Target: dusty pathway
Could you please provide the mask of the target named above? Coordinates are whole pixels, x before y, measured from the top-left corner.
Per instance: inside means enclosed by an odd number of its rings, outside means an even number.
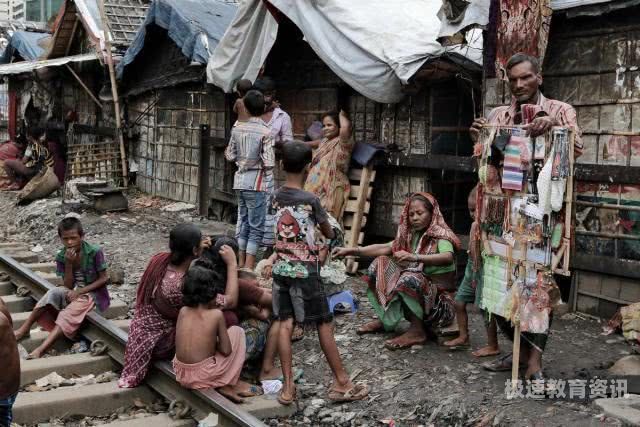
[[[299,387],[300,411],[298,416],[285,420],[272,420],[272,425],[437,425],[475,425],[484,421],[484,425],[547,426],[588,425],[620,425],[616,420],[605,418],[589,400],[562,400],[506,399],[505,383],[510,373],[488,373],[481,368],[480,362],[465,351],[451,352],[433,342],[407,351],[391,352],[383,348],[384,335],[358,337],[355,332],[357,326],[371,318],[371,309],[365,298],[363,282],[354,277],[348,284],[360,298],[360,310],[355,316],[344,315],[337,318],[336,339],[348,368],[361,381],[367,381],[373,389],[369,400],[348,405],[330,405],[325,393],[330,381],[330,373],[313,332],[308,330],[304,339],[294,345],[295,363],[306,371]],[[81,212],[88,239],[103,246],[112,265],[125,273],[124,284],[111,287],[115,295],[131,304],[135,297],[135,288],[150,256],[166,248],[169,228],[180,221],[194,221],[211,233],[221,233],[230,226],[198,219],[194,211],[164,212],[159,208],[171,202],[154,200],[142,195],[134,195],[130,212],[104,215],[91,211]],[[600,335],[601,324],[569,314],[555,321],[544,359],[547,376],[567,380],[588,380],[604,373],[604,369],[632,350],[627,344]],[[14,207],[12,195],[0,192],[0,209],[5,222],[0,228],[0,233],[43,247],[42,257],[51,261],[59,245],[55,227],[58,220],[66,213],[58,200],[52,199],[38,202],[26,207]],[[482,345],[485,339],[480,316],[476,313],[471,316],[473,348]],[[509,345],[501,338],[504,352]]]

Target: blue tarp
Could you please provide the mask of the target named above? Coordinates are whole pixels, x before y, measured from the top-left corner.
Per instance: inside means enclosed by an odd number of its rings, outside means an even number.
[[[44,53],[46,45],[45,40],[51,38],[51,35],[47,33],[24,31],[15,31],[8,45],[0,58],[0,63],[5,64],[10,63],[15,53],[19,54],[25,61],[31,61],[39,58]]]
[[[181,50],[184,55],[192,61],[206,65],[212,52],[224,34],[235,15],[238,6],[220,0],[155,0],[150,6],[145,20],[125,54],[117,69],[117,77],[121,78],[125,67],[133,62],[144,46],[147,27],[154,24],[166,30],[169,36]]]

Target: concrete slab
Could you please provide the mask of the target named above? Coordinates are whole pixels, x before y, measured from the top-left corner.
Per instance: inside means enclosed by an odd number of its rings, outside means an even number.
[[[190,427],[198,425],[193,419],[173,420],[168,414],[158,414],[155,415],[127,420],[116,421],[101,425],[105,427],[147,427],[152,426],[165,427]]]
[[[595,404],[603,410],[606,415],[616,418],[629,425],[640,425],[640,395],[627,395],[627,397],[621,398],[610,398],[596,399]]]
[[[26,248],[29,246],[27,245],[22,242],[10,241],[6,242],[0,242],[0,249],[9,247],[18,246],[22,246]]]
[[[16,288],[15,287],[10,281],[4,281],[0,282],[0,296],[4,296],[14,294]]]
[[[81,414],[87,416],[103,416],[115,412],[118,408],[130,406],[135,398],[147,403],[153,402],[156,398],[153,392],[144,386],[134,388],[122,389],[117,386],[117,382],[113,382],[74,387],[65,387],[43,392],[19,393],[13,409],[14,421],[19,424],[33,424],[46,421],[55,416]]]
[[[296,413],[296,405],[284,406],[277,402],[277,395],[266,395],[245,399],[245,402],[239,406],[242,410],[250,413],[257,418],[262,419],[273,418],[288,417]]]
[[[121,300],[117,299],[112,299],[111,302],[110,307],[101,314],[108,319],[112,319],[118,317],[126,316],[128,312],[128,305]]]
[[[45,340],[49,333],[45,331],[34,331],[32,330],[30,335],[31,336],[20,341],[20,344],[29,352],[33,351],[36,348]],[[71,347],[72,342],[64,337],[57,340],[54,344],[52,348],[59,352],[65,351]]]
[[[18,262],[23,263],[35,263],[39,262],[39,256],[35,253],[25,250],[10,250],[7,248],[3,249],[0,249],[0,253],[3,253],[11,257]]]
[[[112,320],[113,323],[119,328],[128,333],[131,321],[131,319],[123,319],[121,320]]]
[[[26,311],[28,312],[17,312],[11,313],[14,329],[16,329],[22,325],[26,320],[30,314],[32,312]],[[37,327],[37,323],[32,326],[32,329],[36,327]]]
[[[31,310],[35,306],[35,302],[32,298],[28,297],[21,297],[14,295],[8,295],[2,297],[3,300],[8,310],[12,313],[16,313],[23,312]]]
[[[640,375],[640,355],[629,355],[621,358],[612,366],[608,370],[609,374],[615,376]]]
[[[52,372],[56,372],[63,377],[68,378],[75,376],[82,376],[92,374],[97,375],[100,373],[110,371],[116,368],[109,356],[93,356],[89,353],[82,353],[80,354],[62,355],[55,357],[21,361],[21,386],[32,383]]]
[[[35,271],[36,274],[47,281],[56,286],[62,286],[64,282],[62,277],[58,277],[55,272],[49,272]]]
[[[56,263],[54,262],[39,262],[37,263],[27,263],[23,264],[24,266],[25,267],[31,270],[36,272],[55,273],[56,269]]]

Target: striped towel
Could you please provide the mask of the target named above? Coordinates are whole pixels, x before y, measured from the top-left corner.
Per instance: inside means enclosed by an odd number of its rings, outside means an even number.
[[[521,191],[523,184],[523,177],[521,156],[522,152],[522,145],[515,143],[513,136],[512,139],[507,145],[504,152],[503,176],[502,179],[502,188],[505,189],[517,191]]]

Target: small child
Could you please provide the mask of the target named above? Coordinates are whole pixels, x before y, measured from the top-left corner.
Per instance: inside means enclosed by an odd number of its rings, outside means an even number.
[[[240,322],[236,313],[247,307],[257,308],[258,311],[250,310],[252,316],[257,314],[259,320],[269,320],[272,303],[271,290],[259,287],[253,273],[247,270],[239,270],[237,273],[238,278],[237,282],[238,284],[237,291],[231,289],[228,282],[223,296],[218,298],[218,305],[224,312],[227,326],[237,325]],[[238,242],[233,238],[224,236],[218,238],[213,242],[212,246],[204,250],[200,258],[195,261],[195,265],[214,270],[225,276],[227,275],[227,261],[223,259],[221,249],[225,246],[231,249],[235,261],[238,251]]]
[[[1,297],[0,298],[0,361],[2,361],[3,367],[0,371],[0,426],[12,426],[12,410],[20,385],[20,359],[17,344],[13,333],[11,316]]]
[[[469,348],[468,322],[468,316],[466,310],[467,304],[478,304],[482,291],[482,260],[476,260],[479,265],[477,271],[474,271],[474,258],[480,257],[479,236],[479,222],[475,219],[477,187],[474,188],[468,196],[468,205],[470,216],[474,221],[471,227],[470,236],[470,244],[469,255],[464,276],[455,296],[456,316],[459,329],[459,336],[452,340],[446,341],[444,345],[451,348]],[[500,353],[497,337],[497,327],[495,318],[491,318],[485,325],[487,331],[488,345],[472,353],[474,357],[483,357],[496,355]],[[472,283],[476,282],[475,289]]]
[[[236,87],[236,91],[238,98],[235,102],[233,107],[233,111],[237,116],[237,120],[241,122],[247,122],[252,115],[247,111],[244,103],[244,99],[243,99],[247,92],[251,90],[253,85],[251,81],[247,79],[242,79],[238,81]]]
[[[219,392],[234,402],[243,403],[242,397],[248,397],[254,394],[243,395],[243,391],[249,389],[239,378],[245,359],[246,344],[244,330],[237,326],[227,327],[223,313],[218,307],[217,296],[225,292],[225,277],[216,271],[197,265],[191,267],[187,273],[183,289],[183,302],[185,306],[179,312],[176,329],[176,352],[173,365],[177,380],[183,386],[190,389],[216,388]]]
[[[275,163],[273,140],[270,129],[260,118],[264,110],[264,96],[256,90],[250,90],[244,97],[244,104],[251,116],[246,122],[237,122],[233,127],[229,144],[225,153],[226,160],[236,163],[238,169],[235,174],[233,188],[237,192],[238,202],[238,214],[237,237],[240,251],[239,256],[239,266],[247,268],[252,270],[255,266],[257,252],[262,242],[263,238],[267,201],[273,180],[273,170]]]
[[[267,275],[273,274],[273,316],[281,321],[278,346],[284,381],[278,400],[282,405],[289,405],[297,398],[292,373],[292,354],[291,337],[294,321],[316,324],[321,347],[334,376],[333,385],[328,394],[329,399],[336,402],[362,400],[370,392],[365,385],[352,383],[344,367],[333,335],[332,316],[319,274],[321,262],[320,255],[326,248],[318,243],[317,229],[328,238],[334,238],[334,232],[317,196],[302,189],[312,160],[312,149],[301,142],[288,142],[283,145],[282,167],[286,174],[285,184],[274,193],[272,209],[274,213],[276,240],[274,253],[270,258],[271,268],[265,267]]]
[[[31,352],[29,358],[39,358],[62,334],[69,338],[73,338],[87,315],[96,305],[101,312],[107,309],[111,303],[107,287],[109,279],[107,272],[107,263],[102,249],[85,241],[83,228],[80,220],[74,217],[63,218],[58,227],[58,234],[64,245],[56,256],[57,276],[63,278],[63,285],[50,290],[38,302],[26,321],[14,332],[17,341],[28,335],[32,325],[37,321],[44,323],[45,328],[53,326],[48,314],[49,306],[57,311],[54,327],[49,335],[41,345]]]

